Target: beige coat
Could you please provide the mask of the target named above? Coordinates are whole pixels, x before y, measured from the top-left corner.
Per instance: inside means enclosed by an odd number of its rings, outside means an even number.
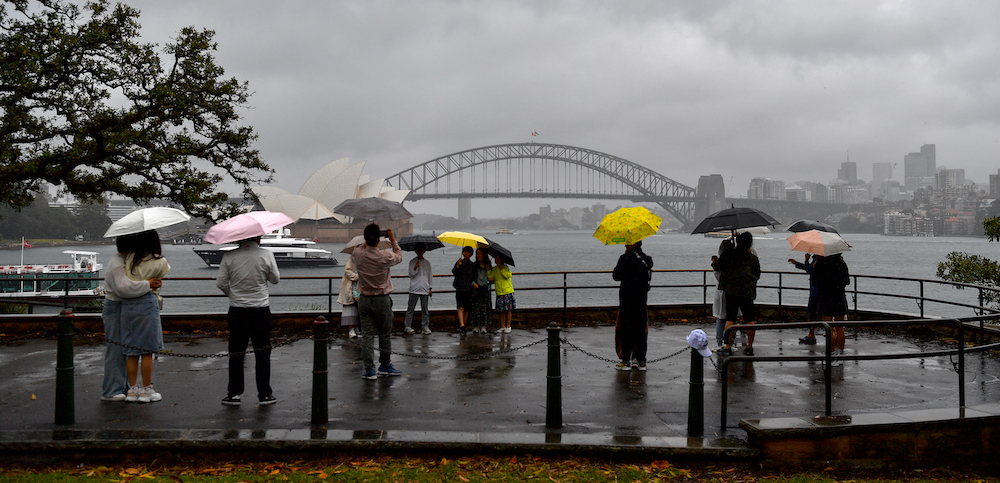
[[[338,300],[342,305],[349,305],[357,303],[353,298],[352,291],[353,284],[358,280],[358,275],[355,269],[353,258],[348,258],[346,263]]]

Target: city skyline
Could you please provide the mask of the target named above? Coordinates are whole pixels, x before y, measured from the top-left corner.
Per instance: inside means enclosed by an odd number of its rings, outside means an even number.
[[[1000,162],[1000,147],[995,142],[1000,126],[1000,91],[994,88],[1000,69],[1000,33],[992,23],[1000,14],[1000,4],[989,2],[766,3],[757,1],[728,3],[638,1],[623,3],[521,2],[457,3],[449,1],[296,3],[278,7],[269,1],[215,2],[134,0],[127,3],[140,9],[143,39],[163,45],[187,25],[216,30],[218,64],[254,92],[244,120],[260,134],[256,146],[277,172],[275,187],[294,192],[311,172],[339,157],[368,162],[366,172],[375,180],[441,156],[478,147],[535,140],[590,149],[621,157],[693,187],[705,174],[721,173],[731,194],[745,190],[753,176],[792,180],[816,178],[817,167],[828,173],[817,180],[826,183],[849,153],[863,179],[874,162],[901,163],[900,157],[925,143],[936,143],[938,163],[966,169],[966,177],[984,184]],[[514,202],[494,205],[494,211],[524,210]],[[415,210],[434,210],[433,201],[420,201]],[[441,209],[455,214],[455,203],[445,203]]]

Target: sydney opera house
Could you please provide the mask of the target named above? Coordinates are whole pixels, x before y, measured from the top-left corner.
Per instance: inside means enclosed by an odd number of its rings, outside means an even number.
[[[323,242],[345,242],[362,233],[369,220],[357,220],[332,212],[336,206],[347,199],[377,197],[399,202],[403,201],[409,191],[396,189],[386,184],[384,179],[372,179],[362,173],[366,161],[351,165],[348,158],[340,158],[320,168],[309,177],[297,193],[291,193],[283,189],[271,186],[262,186],[252,188],[261,206],[268,211],[283,212],[296,221],[291,227],[293,237],[315,238]],[[412,234],[412,226],[408,219],[395,221],[385,220],[374,220],[383,228],[391,228],[399,235]]]

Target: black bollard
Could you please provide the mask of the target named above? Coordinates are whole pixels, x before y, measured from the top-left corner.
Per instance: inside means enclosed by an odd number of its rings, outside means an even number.
[[[312,397],[312,424],[324,424],[329,421],[328,414],[328,365],[327,358],[328,322],[325,317],[319,316],[314,322],[314,363]]]
[[[700,436],[704,434],[704,389],[703,358],[696,349],[691,348],[691,370],[689,386],[688,431],[688,436]]]
[[[553,321],[547,329],[548,331],[548,361],[547,384],[546,423],[546,428],[562,428],[561,399],[561,371],[559,354],[560,346],[560,327]]]
[[[75,404],[73,346],[73,313],[71,309],[65,309],[60,312],[57,334],[57,355],[55,401],[55,424],[66,425],[75,424]]]

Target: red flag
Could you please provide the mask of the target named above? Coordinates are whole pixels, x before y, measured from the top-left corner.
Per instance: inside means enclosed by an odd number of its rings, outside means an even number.
[[[23,241],[23,246],[26,248],[32,248],[32,246],[27,240]]]

